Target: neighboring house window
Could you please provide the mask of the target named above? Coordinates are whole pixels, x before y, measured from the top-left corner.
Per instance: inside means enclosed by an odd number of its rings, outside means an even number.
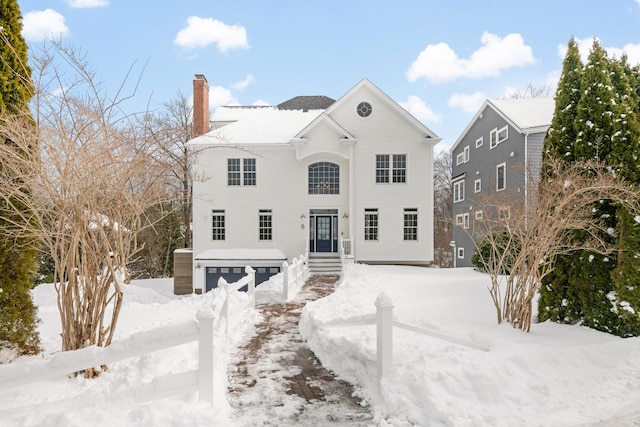
[[[228,186],[256,186],[256,159],[250,158],[241,159],[237,158],[228,158]]]
[[[506,163],[502,163],[496,166],[496,190],[499,191],[504,190],[506,187]]]
[[[476,211],[475,212],[475,220],[482,220],[483,218],[483,212],[482,210],[478,210]]]
[[[499,129],[495,128],[490,133],[490,148],[494,148],[495,147],[500,143],[504,141],[508,138],[508,126],[505,126]]]
[[[308,193],[318,195],[339,194],[339,165],[328,162],[319,162],[310,165],[308,169]]]
[[[454,203],[459,202],[464,200],[465,187],[464,183],[464,179],[463,179],[453,183],[453,191]]]
[[[477,139],[475,143],[475,148],[478,148],[482,146],[483,144],[483,137],[481,137]]]
[[[481,179],[476,179],[474,182],[474,192],[476,193],[481,192]]]
[[[225,210],[212,210],[212,240],[217,241],[221,240],[225,240],[226,236],[225,229]]]
[[[458,259],[464,259],[465,255],[465,253],[464,248],[460,247],[457,249],[458,255],[457,253]]]
[[[470,158],[470,150],[469,146],[466,146],[463,150],[463,152],[459,153],[456,157],[456,165],[460,165],[460,164],[468,162]]]
[[[264,241],[272,241],[272,209],[259,209],[259,240]]]
[[[464,215],[462,214],[457,214],[456,217],[456,225],[462,226],[464,223]]]
[[[376,157],[376,183],[389,183],[390,181],[394,183],[406,183],[406,178],[407,158],[406,154],[395,154],[391,155],[387,154],[378,154]]]
[[[404,233],[403,233],[405,241],[413,241],[417,240],[418,232],[418,214],[416,208],[405,208],[404,211]]]
[[[469,229],[470,223],[470,218],[469,213],[465,213],[464,215],[463,213],[463,228],[465,229]]]
[[[365,240],[378,240],[378,209],[365,209],[364,235]]]

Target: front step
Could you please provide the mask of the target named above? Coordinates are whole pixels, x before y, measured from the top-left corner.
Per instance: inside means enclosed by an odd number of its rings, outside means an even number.
[[[309,257],[308,264],[309,270],[311,274],[340,274],[342,270],[342,266],[341,259],[335,255],[331,257]]]

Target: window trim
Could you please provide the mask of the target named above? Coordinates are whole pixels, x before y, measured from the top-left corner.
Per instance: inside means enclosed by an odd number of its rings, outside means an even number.
[[[496,191],[502,191],[506,189],[507,182],[506,169],[506,162],[504,162],[497,165],[496,166]],[[503,169],[502,178],[502,187],[500,187],[500,169]]]
[[[482,186],[481,179],[479,178],[474,180],[474,193],[477,193],[482,191]]]
[[[463,215],[463,228],[465,229],[469,229],[470,227],[470,216],[468,212],[461,215]]]
[[[505,127],[500,128],[497,132],[497,144],[499,144],[504,141],[508,139],[508,125],[503,126]],[[504,130],[504,137],[501,138],[501,134],[503,133]]]
[[[452,184],[453,186],[453,202],[456,203],[461,202],[465,200],[465,178],[454,181]]]
[[[403,213],[403,241],[418,241],[418,208],[404,208]],[[415,217],[415,223],[409,224],[408,226],[407,221],[409,216]]]
[[[482,146],[483,146],[483,136],[482,136],[477,139],[476,139],[475,143],[475,147],[476,149]]]
[[[375,184],[386,184],[390,183],[399,184],[403,184],[407,183],[408,157],[408,153],[396,153],[392,154],[375,154]],[[402,164],[402,167],[396,166]]]
[[[340,165],[336,163],[328,161],[319,161],[308,165],[307,170],[307,195],[340,195]],[[314,172],[314,178],[326,178],[326,181],[312,182],[312,167],[316,167],[315,169],[324,170],[321,168],[326,168],[327,176],[322,176],[319,172],[316,176]]]
[[[508,139],[508,124],[498,129],[497,127],[490,131],[490,149],[497,147],[501,143]]]
[[[464,163],[464,152],[460,152],[462,153],[457,154],[456,159],[456,166],[457,166]]]
[[[272,209],[258,209],[258,241],[273,241],[273,213]],[[266,220],[263,223],[263,217]]]
[[[464,224],[464,214],[457,214],[456,217],[456,225],[461,226]]]
[[[476,210],[475,213],[475,220],[482,220],[483,218],[483,210]]]
[[[457,258],[460,259],[464,259],[465,252],[464,247],[458,247],[457,250]]]
[[[363,222],[364,230],[364,241],[379,241],[379,213],[378,208],[364,208],[364,224]],[[374,221],[374,223],[369,223],[369,221]]]
[[[241,187],[243,186],[252,187],[257,187],[257,158],[247,158],[227,157],[227,187]],[[231,170],[231,161],[237,161],[237,170]],[[252,162],[253,167],[252,171],[249,164],[247,163]],[[237,183],[232,183],[232,179],[231,174],[234,173],[233,182],[239,182]]]
[[[226,241],[226,213],[224,209],[211,209],[211,241]],[[215,223],[217,217],[218,219],[218,224]]]

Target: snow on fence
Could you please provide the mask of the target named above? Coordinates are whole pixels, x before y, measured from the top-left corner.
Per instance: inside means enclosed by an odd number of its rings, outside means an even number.
[[[214,404],[214,372],[216,352],[221,351],[214,340],[214,334],[225,324],[225,335],[231,322],[245,310],[255,308],[255,271],[248,265],[245,269],[247,275],[235,283],[229,284],[221,278],[219,283],[224,291],[224,303],[213,308],[205,308],[198,311],[195,320],[189,320],[136,333],[124,339],[116,341],[106,347],[92,346],[77,350],[57,353],[47,362],[31,361],[0,365],[0,388],[5,389],[73,373],[184,344],[198,340],[199,344],[198,357],[198,369],[154,378],[150,383],[136,390],[137,401],[148,401],[198,391],[199,400]],[[230,307],[230,295],[247,285],[249,298],[235,307]]]
[[[377,297],[375,302],[376,310],[376,317],[371,319],[342,320],[323,324],[322,327],[330,328],[341,327],[349,327],[371,325],[376,325],[376,335],[377,339],[376,356],[375,362],[377,370],[378,387],[380,387],[381,380],[392,372],[393,364],[393,327],[395,327],[419,334],[424,336],[428,336],[470,348],[483,351],[489,351],[488,347],[482,345],[466,339],[450,336],[393,319],[393,312],[394,304],[389,296],[382,292]]]
[[[286,301],[295,296],[303,285],[309,275],[308,260],[308,254],[303,254],[298,257],[293,259],[291,265],[284,261],[282,265],[283,283],[283,300]]]

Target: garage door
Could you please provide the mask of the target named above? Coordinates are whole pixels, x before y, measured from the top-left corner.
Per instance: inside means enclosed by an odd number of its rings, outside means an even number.
[[[218,287],[218,281],[221,276],[229,283],[233,283],[241,279],[246,275],[244,267],[206,267],[206,290],[207,292]],[[255,268],[256,273],[256,285],[257,285],[267,280],[272,276],[280,272],[280,267],[259,267]],[[247,291],[247,286],[244,286],[240,291]]]

